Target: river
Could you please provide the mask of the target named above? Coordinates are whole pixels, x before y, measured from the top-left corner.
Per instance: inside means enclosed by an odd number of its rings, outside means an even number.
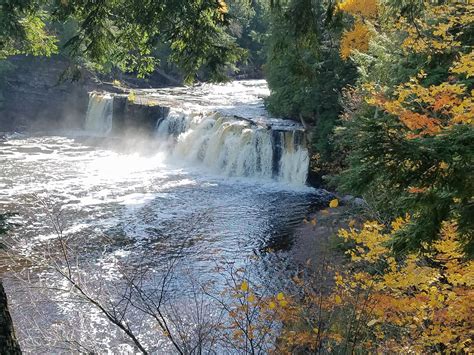
[[[293,230],[312,209],[326,202],[329,194],[305,185],[308,157],[299,135],[301,128],[297,124],[270,118],[264,109],[262,97],[269,93],[264,81],[247,81],[218,85],[204,85],[200,87],[136,91],[137,100],[152,98],[172,108],[168,117],[156,124],[156,130],[150,137],[112,135],[113,118],[109,111],[114,99],[109,95],[92,95],[83,130],[37,132],[28,134],[8,133],[0,143],[0,212],[15,213],[9,220],[15,224],[8,236],[9,256],[3,256],[3,275],[10,300],[13,319],[24,351],[28,353],[69,353],[73,350],[119,353],[134,353],[129,340],[94,307],[73,294],[68,283],[53,269],[66,267],[60,243],[66,244],[68,261],[84,287],[100,299],[117,305],[125,290],[124,277],[143,269],[142,288],[155,291],[172,264],[174,277],[167,285],[170,297],[168,307],[172,303],[193,330],[196,319],[187,314],[195,286],[210,283],[217,289],[223,289],[222,268],[251,267],[259,282],[273,284],[279,277],[277,270],[284,269],[285,252],[291,244]],[[173,352],[173,348],[157,331],[152,321],[136,311],[124,311],[138,337],[155,353]],[[255,121],[238,120],[235,116]]]

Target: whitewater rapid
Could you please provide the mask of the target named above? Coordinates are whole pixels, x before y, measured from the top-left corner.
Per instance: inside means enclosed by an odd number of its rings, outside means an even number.
[[[185,161],[195,164],[199,164],[212,171],[227,176],[247,177],[278,181],[297,186],[304,186],[307,178],[309,159],[303,127],[293,121],[271,118],[265,110],[262,99],[269,93],[265,81],[240,81],[222,85],[203,84],[199,87],[133,91],[133,102],[145,105],[157,104],[170,108],[165,117],[156,117],[155,130],[155,138],[161,143],[160,150],[175,161]],[[90,96],[85,128],[89,133],[110,135],[113,123],[112,111],[114,98],[110,93],[102,94],[92,92]]]

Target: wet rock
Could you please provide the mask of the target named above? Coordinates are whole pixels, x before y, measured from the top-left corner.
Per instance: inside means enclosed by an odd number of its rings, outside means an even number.
[[[153,133],[158,122],[163,119],[169,114],[170,108],[158,105],[144,104],[131,102],[126,96],[120,96],[118,95],[114,97],[113,111],[114,123],[113,127],[115,133],[142,133],[151,134]]]
[[[350,195],[346,195],[340,198],[341,203],[345,205],[349,205],[355,207],[362,207],[367,205],[367,203],[364,199]]]

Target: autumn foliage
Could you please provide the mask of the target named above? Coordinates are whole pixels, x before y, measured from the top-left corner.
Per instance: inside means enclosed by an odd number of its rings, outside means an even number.
[[[232,341],[238,343],[241,350],[261,349],[263,338],[271,345],[266,351],[276,354],[333,352],[340,353],[367,352],[372,353],[472,353],[474,346],[472,341],[474,325],[474,262],[463,253],[456,224],[450,221],[444,223],[438,241],[430,245],[424,245],[422,250],[400,257],[393,254],[390,244],[396,234],[409,220],[408,216],[394,221],[389,229],[377,222],[366,222],[359,226],[349,223],[353,226],[339,231],[339,238],[345,246],[349,261],[342,268],[326,262],[318,270],[317,274],[307,274],[295,276],[292,281],[297,291],[290,295],[283,292],[267,296],[263,295],[245,279],[232,288],[235,301],[230,310]]]
[[[360,319],[364,319],[362,326],[367,328],[366,336],[361,341],[360,347],[377,351],[388,351],[422,353],[430,352],[469,353],[473,350],[472,331],[474,324],[474,262],[466,258],[459,242],[456,224],[452,222],[444,222],[439,240],[431,245],[424,245],[424,249],[416,253],[411,253],[401,259],[397,259],[391,254],[389,243],[393,236],[406,222],[401,218],[394,222],[391,231],[384,233],[384,226],[374,222],[366,222],[361,229],[340,230],[340,238],[353,245],[347,252],[351,258],[350,268],[346,272],[335,274],[336,286],[333,297],[340,300],[343,306],[349,304],[356,305],[355,298],[363,295],[364,302],[357,305],[354,310]]]
[[[325,352],[348,353],[474,353],[474,305],[474,218],[473,198],[474,134],[474,3],[467,1],[428,2],[405,1],[343,0],[337,2],[334,16],[343,19],[337,51],[344,63],[353,63],[358,69],[358,78],[353,85],[342,90],[340,100],[343,111],[331,139],[339,145],[338,152],[346,156],[344,171],[336,173],[332,181],[342,191],[363,196],[374,211],[368,222],[358,224],[352,223],[338,233],[348,258],[347,264],[335,266],[328,261],[322,273],[316,275],[300,274],[292,280],[297,290],[284,295],[285,305],[278,304],[273,298],[271,313],[282,327],[273,348],[275,353],[312,353]],[[260,308],[268,318],[269,310],[264,301]]]
[[[428,2],[403,6],[397,2],[380,2],[377,6],[377,16],[363,18],[372,30],[368,45],[362,49],[340,47],[358,65],[361,75],[349,98],[356,97],[358,101],[344,106],[353,108],[343,113],[344,122],[339,139],[347,152],[347,167],[337,179],[340,188],[363,195],[379,210],[385,222],[408,212],[412,220],[394,238],[393,244],[399,252],[420,249],[421,245],[438,239],[443,222],[451,220],[458,224],[464,250],[470,255],[474,255],[473,220],[473,163],[474,153],[472,143],[474,138],[473,64],[474,5],[467,2],[450,2],[440,5]],[[351,14],[357,19],[363,15]]]
[[[340,46],[340,54],[343,59],[347,60],[353,50],[364,52],[368,51],[371,33],[367,23],[376,18],[378,13],[378,0],[344,0],[338,4],[337,9],[339,11],[344,12],[353,16],[355,20],[354,26],[351,29],[345,30],[342,36]]]

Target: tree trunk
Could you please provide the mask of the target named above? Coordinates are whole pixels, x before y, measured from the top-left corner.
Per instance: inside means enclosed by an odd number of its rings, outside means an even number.
[[[0,355],[17,355],[21,354],[21,350],[17,341],[15,334],[11,317],[8,308],[7,298],[1,280],[0,281]]]

